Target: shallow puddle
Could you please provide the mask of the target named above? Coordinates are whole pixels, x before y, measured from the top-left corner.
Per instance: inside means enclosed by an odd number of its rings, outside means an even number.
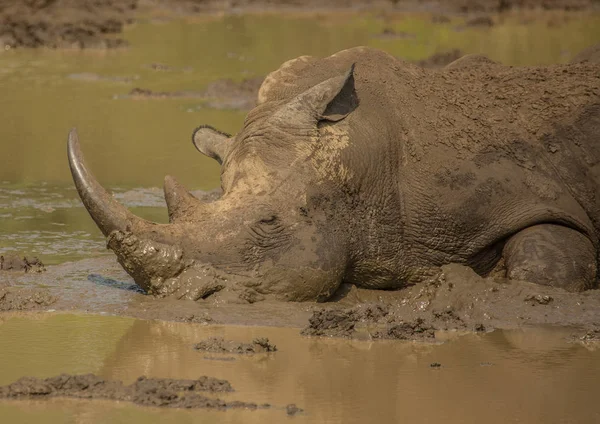
[[[0,401],[1,422],[78,423],[82,422],[105,423],[201,423],[212,422],[243,423],[284,422],[289,419],[299,423],[432,422],[463,423],[591,423],[600,420],[597,398],[600,393],[600,350],[598,346],[567,342],[569,330],[524,330],[452,337],[445,344],[435,345],[406,342],[375,342],[299,337],[298,330],[256,327],[229,327],[146,321],[115,317],[39,314],[27,316],[3,317],[0,326],[0,384],[7,384],[23,376],[49,377],[62,373],[94,373],[104,378],[119,379],[129,384],[141,375],[169,378],[195,378],[205,375],[228,380],[236,391],[220,398],[273,404],[270,410],[186,411],[139,407],[125,402],[58,400],[43,401]],[[192,349],[194,344],[211,335],[249,343],[254,337],[268,337],[278,348],[278,352],[251,356],[205,353]],[[305,412],[287,419],[284,407],[292,402]]]

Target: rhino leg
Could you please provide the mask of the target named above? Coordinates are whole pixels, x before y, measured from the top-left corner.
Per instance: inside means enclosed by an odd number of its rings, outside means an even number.
[[[545,285],[563,288],[569,291],[581,291],[593,287],[595,283],[597,268],[595,247],[587,237],[576,230],[564,226],[551,224],[540,224],[525,229],[512,236],[504,246],[503,253],[507,270],[507,277],[511,279],[523,280]]]

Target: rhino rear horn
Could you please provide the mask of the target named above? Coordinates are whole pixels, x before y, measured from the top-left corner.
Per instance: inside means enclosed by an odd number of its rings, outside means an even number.
[[[307,125],[323,121],[337,122],[343,119],[356,109],[359,103],[355,88],[355,81],[354,76],[355,64],[353,64],[345,75],[334,77],[327,80],[307,90],[296,97],[273,116],[282,123],[289,122],[299,122]]]
[[[197,214],[202,205],[201,201],[188,192],[189,191],[172,176],[166,176],[164,182],[164,195],[168,210],[169,220],[172,223],[184,220],[186,217],[190,217]]]
[[[208,125],[203,125],[195,129],[192,135],[192,141],[197,150],[203,154],[216,160],[221,164],[224,162],[229,145],[230,135],[219,131]]]

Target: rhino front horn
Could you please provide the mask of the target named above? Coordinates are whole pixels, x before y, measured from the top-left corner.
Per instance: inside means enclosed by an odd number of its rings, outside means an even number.
[[[116,230],[137,232],[145,230],[158,225],[144,220],[134,215],[126,208],[115,200],[96,180],[89,170],[83,158],[77,133],[75,127],[69,132],[67,150],[69,163],[72,176],[79,195],[84,205],[92,218],[105,236]]]

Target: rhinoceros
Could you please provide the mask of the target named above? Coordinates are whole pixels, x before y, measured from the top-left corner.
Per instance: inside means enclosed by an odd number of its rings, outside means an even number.
[[[248,113],[242,129],[233,137],[205,125],[194,130],[193,141],[198,150],[221,163],[222,198],[206,203],[193,196],[172,177],[166,177],[164,188],[170,224],[155,224],[135,216],[101,187],[85,165],[75,130],[69,134],[68,156],[74,181],[82,201],[126,271],[148,293],[195,299],[205,298],[225,288],[245,299],[273,298],[292,301],[325,301],[345,282],[369,289],[399,289],[436,276],[441,266],[450,263],[466,264],[482,276],[495,275],[578,291],[596,286],[600,227],[600,67],[589,63],[540,67],[506,67],[487,60],[465,58],[443,70],[426,70],[375,49],[361,47],[345,50],[323,59],[304,56],[287,62],[267,76],[258,93],[257,106]]]

